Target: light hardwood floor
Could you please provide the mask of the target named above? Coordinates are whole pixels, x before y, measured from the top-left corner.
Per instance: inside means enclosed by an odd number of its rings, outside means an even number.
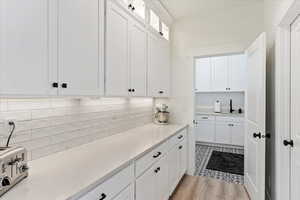
[[[182,180],[170,199],[171,200],[250,200],[246,191],[243,185],[234,184],[228,183],[215,179],[207,177],[194,176],[190,176],[186,175]]]

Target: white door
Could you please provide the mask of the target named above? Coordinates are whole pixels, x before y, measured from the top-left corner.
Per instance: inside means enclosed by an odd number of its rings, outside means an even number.
[[[247,79],[246,102],[245,106],[246,110],[245,134],[245,185],[252,200],[263,200],[265,196],[265,126],[266,93],[266,39],[265,32],[258,37],[246,51],[247,67]]]
[[[241,123],[232,123],[231,132],[231,137],[233,146],[234,145],[244,146],[244,125]]]
[[[60,0],[58,6],[59,10],[58,15],[58,60],[59,82],[60,86],[59,93],[62,95],[100,95],[100,87],[103,87],[103,83],[100,85],[100,73],[103,73],[102,68],[103,55],[99,54],[100,46],[104,45],[101,39],[101,45],[99,40],[103,35],[98,32],[104,29],[99,29],[99,25],[103,25],[103,2],[98,0]],[[101,8],[101,12],[99,6],[99,1]],[[61,85],[65,83],[65,87]]]
[[[300,103],[299,105],[300,97],[300,85],[299,81],[300,71],[299,65],[300,67],[300,17],[291,25],[291,139],[295,145],[291,149],[291,182],[290,180],[291,186],[291,200],[298,200],[300,196],[300,192],[299,188],[300,184]]]
[[[107,96],[128,96],[128,91],[129,79],[128,81],[129,73],[129,43],[128,45],[129,37],[128,32],[130,21],[128,14],[116,5],[109,1],[107,3],[107,23],[108,25],[106,29],[106,64],[105,69],[106,73],[105,82],[105,92]]]
[[[187,143],[185,139],[184,141],[183,141],[178,145],[179,157],[179,180],[181,179],[186,172],[187,170]]]
[[[213,91],[224,91],[228,90],[228,57],[226,56],[220,56],[218,57],[212,57],[211,60],[213,68],[213,72],[212,87]]]
[[[214,120],[198,121],[197,119],[195,126],[195,135],[196,141],[203,142],[214,142],[215,140],[215,122]]]
[[[200,58],[195,60],[195,87],[197,93],[197,91],[206,92],[211,91],[212,76],[212,72],[211,59],[209,58]]]
[[[172,191],[173,192],[177,185],[178,177],[179,166],[178,165],[179,161],[178,150],[177,145],[173,147],[168,154],[168,168],[169,176],[168,180],[169,184],[169,194],[171,195]]]
[[[155,184],[157,197],[154,199],[159,200],[168,200],[169,196],[168,173],[168,163],[167,156],[164,156],[155,166],[157,171],[155,171],[156,177],[156,182]]]
[[[130,27],[131,31],[130,32],[130,81],[130,87],[132,91],[132,92],[129,93],[133,96],[145,96],[147,95],[146,91],[147,85],[146,87],[147,81],[147,34],[146,29],[137,22],[132,22],[132,24]]]
[[[217,120],[216,125],[216,138],[215,142],[218,143],[227,144],[231,144],[231,123],[225,122],[218,122]]]
[[[169,43],[154,34],[148,34],[148,90],[148,95],[154,97],[165,97],[169,96],[170,84],[170,62]]]
[[[149,169],[142,175],[136,180],[136,185],[135,183],[136,191],[136,200],[152,200],[156,199],[157,195],[156,188],[156,174],[155,170],[158,168],[155,165]]]
[[[0,81],[0,95],[4,96],[13,95],[25,95],[30,96],[41,95],[47,95],[51,89],[51,83],[49,82],[48,53],[48,7],[48,0],[1,0],[0,3]]]
[[[228,86],[230,91],[244,91],[245,89],[246,68],[246,62],[245,55],[243,54],[241,55],[233,55],[228,57],[228,78],[229,84]]]

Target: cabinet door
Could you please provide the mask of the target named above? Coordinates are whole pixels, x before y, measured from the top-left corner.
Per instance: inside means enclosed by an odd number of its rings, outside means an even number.
[[[106,38],[106,75],[105,79],[106,95],[111,96],[128,96],[128,91],[129,79],[128,81],[129,73],[129,67],[128,57],[129,47],[128,43],[129,39],[128,33],[130,21],[129,16],[120,8],[116,5],[108,1],[107,4],[107,15]]]
[[[131,185],[128,187],[118,195],[112,200],[134,200],[134,193],[133,186]]]
[[[135,90],[130,94],[133,96],[146,96],[147,72],[147,33],[144,27],[142,26],[137,22],[133,21],[132,25],[130,27],[131,31],[130,32],[130,67],[130,80],[131,83],[129,87]]]
[[[148,45],[149,45],[148,50],[149,65],[148,66],[148,92],[149,96],[156,97],[167,97],[171,94],[169,94],[170,90],[170,62],[169,43],[158,37],[154,34],[149,34]]]
[[[211,59],[209,58],[201,58],[196,60],[195,71],[195,87],[196,91],[200,91],[204,92],[211,91],[212,75]]]
[[[32,96],[39,95],[43,96],[48,94],[50,89],[48,62],[48,9],[48,0],[1,0],[0,3],[0,81],[0,96],[14,96],[23,95]]]
[[[187,147],[186,140],[182,141],[178,146],[179,156],[179,176],[178,174],[179,181],[181,179],[186,172],[187,170]]]
[[[233,123],[232,126],[231,132],[232,144],[235,145],[244,146],[244,135],[245,131],[244,129],[244,125],[239,123]]]
[[[170,151],[168,155],[168,162],[169,180],[169,192],[170,196],[171,194],[174,190],[176,187],[178,183],[179,165],[178,167],[179,160],[178,151],[178,147],[176,144]]]
[[[226,56],[222,56],[218,57],[215,57],[211,58],[211,60],[213,68],[213,72],[212,87],[213,91],[226,91],[228,87],[228,57]]]
[[[142,175],[136,180],[136,200],[152,200],[156,199],[157,195],[156,188],[156,176],[155,169],[158,167],[154,166],[153,166]]]
[[[132,0],[133,11],[140,19],[145,20],[145,17],[146,9],[144,0]]]
[[[103,57],[101,53],[99,54],[100,45],[104,45],[102,40],[99,41],[102,35],[98,32],[103,30],[99,29],[99,25],[103,25],[103,11],[102,13],[103,4],[101,4],[101,12],[100,14],[99,0],[59,0],[58,34],[58,54],[59,84],[67,83],[67,88],[61,88],[58,92],[62,95],[100,95],[100,87],[103,87],[103,84],[100,84],[100,73],[104,73],[100,68],[102,67],[101,62],[103,61]]]
[[[215,121],[197,121],[197,124],[195,126],[195,133],[196,141],[207,142],[214,142],[215,140]]]
[[[228,67],[229,73],[229,87],[231,91],[243,91],[245,90],[246,76],[246,60],[245,55],[233,55],[228,57],[229,69]]]
[[[161,200],[165,200],[169,199],[169,195],[168,174],[168,161],[166,156],[165,156],[154,166],[157,166],[158,171],[156,174],[156,182],[155,186],[156,188],[156,192],[158,196],[154,199]]]
[[[223,122],[216,122],[216,142],[218,143],[227,144],[231,144],[231,123]]]

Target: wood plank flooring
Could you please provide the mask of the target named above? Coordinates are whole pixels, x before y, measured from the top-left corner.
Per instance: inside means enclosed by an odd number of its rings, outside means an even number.
[[[243,185],[238,184],[228,183],[215,179],[207,177],[195,176],[190,176],[186,175],[181,182],[169,200],[250,200],[246,191]]]

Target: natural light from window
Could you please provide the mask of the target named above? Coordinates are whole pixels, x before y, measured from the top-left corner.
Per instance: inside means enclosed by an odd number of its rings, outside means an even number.
[[[159,28],[159,18],[158,16],[154,11],[150,10],[150,24],[153,28],[159,32],[160,31]]]
[[[169,40],[169,28],[166,24],[162,23],[162,29],[163,37],[168,40]]]

